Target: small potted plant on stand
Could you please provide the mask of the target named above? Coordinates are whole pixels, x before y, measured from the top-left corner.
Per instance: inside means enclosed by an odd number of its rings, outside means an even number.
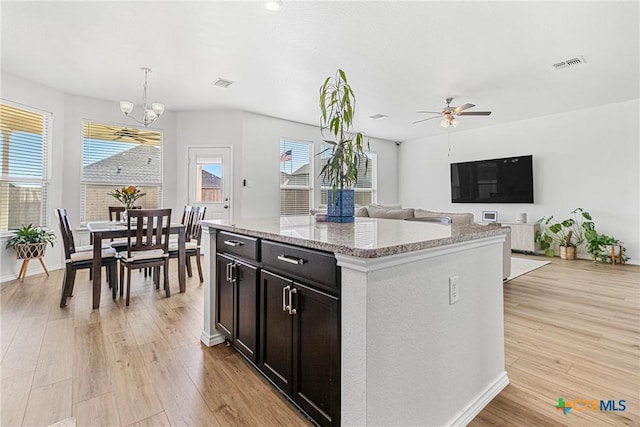
[[[338,68],[336,75],[327,77],[320,88],[321,130],[324,141],[331,146],[320,153],[331,152],[321,170],[320,174],[331,187],[328,196],[328,220],[334,222],[354,222],[355,193],[352,187],[358,182],[358,169],[363,163],[368,170],[368,158],[364,151],[365,145],[363,132],[352,133],[351,129],[355,110],[355,97],[344,71]],[[325,132],[330,132],[330,139],[325,136]],[[368,141],[366,145],[368,150]]]
[[[594,262],[600,261],[604,263],[610,263],[615,264],[617,258],[619,263],[625,263],[629,258],[625,255],[626,250],[622,242],[614,237],[604,234],[596,232],[594,222],[584,224],[585,232],[586,250],[592,257]]]
[[[16,252],[16,258],[23,260],[23,262],[18,277],[22,282],[26,276],[28,266],[30,259],[38,259],[48,277],[49,275],[48,271],[43,259],[45,255],[47,243],[53,246],[55,239],[55,234],[40,227],[35,227],[31,224],[27,225],[22,225],[7,242],[6,248],[14,248]]]

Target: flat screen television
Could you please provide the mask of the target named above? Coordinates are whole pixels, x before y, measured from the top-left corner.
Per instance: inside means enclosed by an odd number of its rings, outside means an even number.
[[[533,164],[532,155],[457,163],[451,163],[451,203],[534,203],[533,178]]]

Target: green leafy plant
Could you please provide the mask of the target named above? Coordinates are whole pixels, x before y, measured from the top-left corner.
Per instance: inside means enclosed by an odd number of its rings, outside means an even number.
[[[589,212],[584,211],[582,208],[576,208],[570,213],[574,216],[560,221],[554,219],[554,216],[544,217],[536,221],[545,227],[540,233],[540,239],[544,239],[544,242],[550,246],[554,240],[559,246],[572,247],[579,247],[585,240],[585,224],[592,223],[592,218]],[[543,250],[543,240],[536,240],[541,242],[541,247]],[[548,241],[550,236],[551,241]]]
[[[369,149],[369,144],[365,139],[364,134],[360,132],[353,133],[351,129],[355,112],[355,95],[347,79],[346,73],[342,70],[338,69],[335,76],[328,76],[320,88],[321,131],[324,141],[331,146],[320,153],[331,152],[320,172],[320,176],[331,186],[334,199],[337,188],[351,187],[358,182],[358,168],[364,163],[366,172],[368,168],[368,158],[364,151]]]
[[[543,230],[541,231],[536,231],[535,237],[535,241],[540,243],[540,248],[544,251],[546,256],[554,256],[554,248],[552,247],[554,240],[553,236],[546,231],[548,230]]]
[[[629,259],[626,255],[626,249],[621,241],[611,236],[602,233],[598,233],[593,222],[584,224],[585,232],[586,250],[592,257],[595,263],[598,260],[604,263],[612,263],[611,252],[607,250],[607,246],[620,246],[621,253],[620,260],[623,264]]]
[[[35,227],[31,224],[28,225],[23,225],[15,231],[15,234],[7,241],[6,248],[16,248],[18,245],[36,243],[50,243],[53,248],[54,242],[56,237],[54,233],[48,231],[41,227]]]

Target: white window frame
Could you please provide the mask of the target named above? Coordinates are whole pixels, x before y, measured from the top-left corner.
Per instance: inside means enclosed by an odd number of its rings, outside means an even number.
[[[163,194],[164,187],[163,184],[163,166],[164,162],[163,155],[164,136],[161,129],[150,129],[137,126],[109,123],[103,121],[88,119],[83,119],[80,131],[82,144],[81,157],[80,179],[81,183],[80,206],[80,222],[83,226],[88,222],[85,215],[86,203],[86,187],[89,185],[101,185],[113,187],[113,189],[127,185],[133,185],[137,187],[158,187],[158,193],[158,207],[162,206]],[[122,182],[113,180],[109,180],[98,182],[85,180],[83,175],[84,171],[83,168],[84,146],[85,140],[84,127],[87,123],[91,124],[108,126],[112,127],[134,129],[149,132],[157,132],[160,136],[160,140],[159,147],[160,151],[159,168],[159,182],[154,183],[146,182],[134,182],[130,181]],[[118,205],[118,201],[113,198],[113,206]],[[105,206],[105,218],[107,214],[107,211]]]
[[[369,157],[369,165],[368,170],[372,175],[371,177],[372,185],[371,189],[367,188],[353,188],[355,193],[371,193],[371,203],[377,203],[377,153],[373,151],[367,151],[363,152]],[[325,185],[321,185],[322,180],[320,176],[318,178],[320,185],[321,192],[320,196],[321,204],[324,196],[331,187]],[[326,144],[322,144],[320,151],[321,153],[330,146]],[[323,165],[323,161],[322,156],[320,156],[321,166]]]
[[[314,208],[314,178],[315,174],[314,163],[314,142],[291,138],[281,137],[279,141],[279,155],[281,152],[281,147],[283,143],[289,142],[299,144],[304,144],[308,146],[309,156],[309,174],[308,185],[304,186],[300,185],[285,185],[279,184],[279,209],[280,215],[295,215],[293,214],[282,214],[282,207],[280,203],[282,190],[303,190],[308,191],[308,196],[309,200],[308,204],[310,210]]]
[[[48,196],[49,186],[51,182],[51,170],[50,165],[52,144],[53,122],[53,113],[29,106],[1,98],[0,104],[13,108],[25,111],[42,117],[42,130],[40,134],[42,137],[42,177],[24,176],[10,174],[4,170],[0,170],[0,185],[4,186],[12,182],[19,183],[24,183],[39,184],[41,193],[39,222],[33,226],[49,227],[48,202]],[[7,210],[9,205],[2,202],[3,208],[0,208],[0,235],[12,234],[12,230],[8,230],[8,211],[4,212],[5,207]],[[8,168],[8,163],[3,160],[3,164]]]

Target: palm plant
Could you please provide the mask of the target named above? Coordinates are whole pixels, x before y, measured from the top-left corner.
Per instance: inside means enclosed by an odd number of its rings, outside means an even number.
[[[355,112],[355,95],[347,80],[346,74],[342,69],[338,69],[335,76],[328,76],[320,88],[321,130],[324,142],[331,145],[320,153],[331,152],[320,172],[321,177],[332,187],[332,199],[335,199],[336,190],[350,187],[357,183],[359,167],[364,163],[365,167],[365,174],[368,167],[368,158],[365,152],[365,144],[368,151],[370,143],[366,142],[363,133],[359,132],[353,133],[351,129]],[[329,138],[325,135],[330,132]]]

